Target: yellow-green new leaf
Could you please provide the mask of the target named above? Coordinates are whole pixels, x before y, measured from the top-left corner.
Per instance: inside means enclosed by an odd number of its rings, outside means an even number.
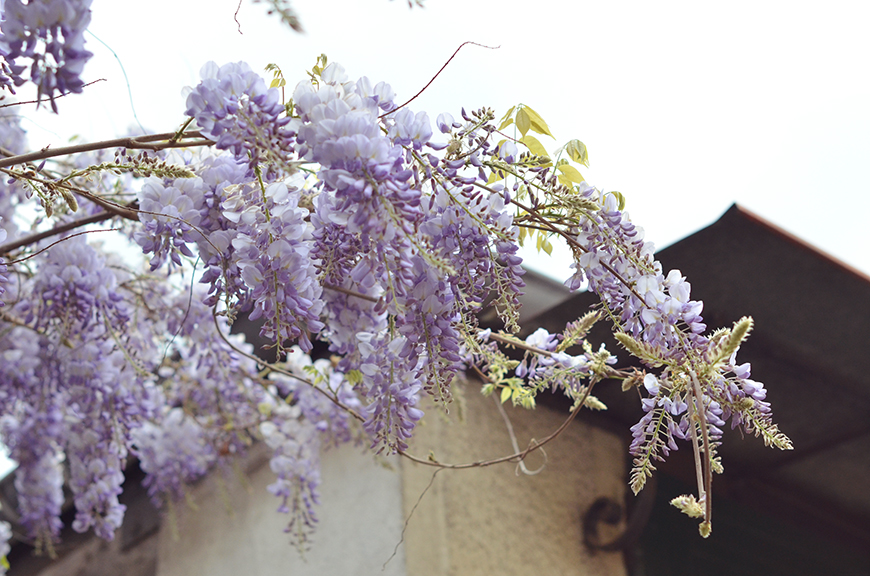
[[[531,124],[531,129],[540,134],[545,134],[553,137],[547,124],[539,114],[526,105],[523,109],[530,120]]]
[[[512,115],[514,111],[516,108],[516,106],[512,106],[502,118],[500,121],[502,123],[502,127],[509,125],[509,124],[508,120],[512,121]]]
[[[493,170],[490,174],[487,181],[487,185],[490,185],[501,180],[505,179],[505,171],[499,171]]]
[[[588,153],[586,146],[581,141],[574,139],[569,141],[565,147],[566,152],[572,160],[582,165],[589,166]]]
[[[614,195],[617,199],[618,203],[618,210],[623,211],[626,205],[626,201],[625,196],[620,192],[614,191],[609,192]]]
[[[547,151],[537,138],[531,135],[524,135],[520,140],[533,154],[544,157],[548,156]]]
[[[507,387],[506,387],[502,389],[500,400],[503,405],[507,400],[511,398],[512,392],[511,388]]]
[[[538,252],[543,251],[549,255],[551,255],[553,247],[549,241],[546,234],[540,230],[537,239],[537,243],[536,247]]]
[[[521,226],[520,228],[519,226],[518,242],[520,246],[523,246],[525,238],[528,233],[528,232],[526,228]]]
[[[516,120],[516,125],[521,134],[522,134],[524,137],[531,127],[531,119],[528,113],[526,112],[527,108],[522,108],[517,111]]]
[[[349,371],[345,373],[345,377],[350,385],[355,386],[363,381],[363,375],[361,371],[355,369]]]
[[[572,166],[566,164],[558,165],[558,170],[571,182],[579,184],[585,180],[581,173],[577,169]]]
[[[553,254],[552,253],[553,247],[551,243],[547,240],[545,239],[541,246],[544,251],[548,256]]]

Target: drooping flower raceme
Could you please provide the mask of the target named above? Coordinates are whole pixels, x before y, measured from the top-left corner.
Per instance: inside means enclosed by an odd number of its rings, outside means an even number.
[[[205,432],[192,416],[185,415],[181,408],[170,408],[159,423],[146,422],[139,428],[132,430],[131,439],[142,469],[147,475],[144,483],[152,500],[159,505],[163,496],[176,499],[183,495],[185,486],[202,476],[209,470],[216,458],[214,449],[204,436]]]
[[[570,237],[582,252],[575,262],[576,273],[566,283],[575,290],[586,281],[615,318],[616,335],[621,344],[651,368],[664,367],[660,375],[646,374],[642,386],[648,396],[641,401],[644,415],[631,429],[633,437],[629,452],[635,457],[631,485],[637,493],[655,468],[653,461],[661,460],[678,447],[676,439],[689,440],[697,450],[703,444],[707,466],[720,473],[723,467],[716,453],[727,418],[732,419],[732,427],[741,426],[747,432],[762,436],[766,444],[789,450],[791,443],[773,422],[762,384],[749,380],[750,365],[736,363],[736,351],[752,327],[752,319],[744,318],[730,330],[720,330],[709,336],[702,334],[706,328],[701,315],[703,303],[690,300],[690,285],[677,269],[663,275],[661,264],[652,257],[652,245],[644,241],[642,229],[636,227],[619,207],[616,194],[603,194],[585,184],[578,190],[584,209],[576,227],[572,227]],[[709,520],[706,514],[700,533],[709,535]],[[698,486],[702,496],[706,488]]]
[[[93,55],[84,48],[84,33],[91,20],[90,6],[93,0],[5,0],[2,7],[4,20],[0,24],[0,51],[5,59],[4,69],[11,82],[19,87],[26,80],[36,84],[39,98],[48,98],[56,113],[55,96],[70,93],[80,93],[84,85],[81,75],[84,65]],[[29,65],[29,74],[24,75]]]
[[[278,168],[288,172],[293,171],[284,156],[292,151],[291,134],[285,128],[290,118],[282,115],[285,110],[280,101],[280,92],[276,89],[267,89],[264,80],[243,62],[229,64],[219,67],[213,62],[208,62],[201,71],[203,81],[188,94],[186,115],[193,117],[206,136],[215,140],[217,149],[232,151],[236,158],[246,160],[251,168],[258,165],[262,156]]]

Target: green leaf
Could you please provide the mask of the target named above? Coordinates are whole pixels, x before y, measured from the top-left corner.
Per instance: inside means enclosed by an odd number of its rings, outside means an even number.
[[[531,129],[540,134],[544,134],[553,137],[547,124],[540,115],[531,108],[527,106],[524,106],[523,110],[529,118],[531,125]]]
[[[507,400],[511,398],[512,391],[510,387],[506,387],[502,389],[502,390],[500,399],[502,404],[506,402]]]
[[[580,141],[576,139],[573,139],[566,144],[565,149],[570,158],[576,162],[589,167],[588,152],[586,146]]]
[[[522,108],[518,110],[516,117],[516,125],[520,132],[524,137],[528,131],[531,127],[531,119],[528,113],[526,112],[527,108]]]
[[[499,131],[503,130],[514,122],[512,118],[508,118],[500,124],[498,129]]]
[[[562,164],[557,167],[560,172],[571,182],[579,184],[585,180],[581,173],[577,169],[572,166],[566,164]]]

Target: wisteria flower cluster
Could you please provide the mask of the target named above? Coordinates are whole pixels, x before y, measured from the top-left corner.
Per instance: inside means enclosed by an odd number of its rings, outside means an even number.
[[[50,100],[52,108],[57,111],[54,99],[56,95],[81,92],[84,85],[81,76],[84,66],[92,54],[84,48],[84,33],[91,20],[90,0],[5,0],[3,6],[3,20],[0,24],[0,53],[4,60],[0,74],[0,84],[11,90],[27,81],[36,85],[40,99],[44,97]]]
[[[735,357],[752,324],[750,318],[707,335],[700,302],[691,299],[690,285],[679,271],[664,272],[618,196],[588,186],[567,162],[584,163],[586,147],[574,140],[551,156],[529,133],[550,134],[545,121],[526,105],[514,109],[497,125],[490,109],[431,117],[400,103],[389,84],[350,76],[323,56],[287,101],[244,63],[206,65],[187,99],[188,124],[177,132],[129,138],[110,162],[98,155],[61,158],[44,149],[38,166],[26,159],[23,132],[14,119],[0,121],[0,142],[12,157],[0,161],[6,183],[0,190],[3,313],[0,317],[0,435],[18,462],[19,522],[27,537],[49,549],[59,538],[65,476],[77,511],[72,527],[111,539],[125,512],[118,499],[126,468],[134,457],[146,474],[145,485],[156,504],[183,497],[190,483],[261,441],[269,448],[279,511],[290,514],[288,530],[302,547],[311,539],[319,496],[321,449],[347,442],[363,443],[379,454],[404,454],[423,415],[423,396],[447,406],[458,374],[472,370],[483,378],[482,391],[530,408],[545,389],[564,394],[573,401],[572,417],[582,408],[604,408],[591,392],[598,382],[613,377],[644,390],[643,418],[632,430],[632,487],[638,491],[659,461],[687,440],[707,472],[722,470],[716,450],[727,421],[783,449],[791,446],[773,423],[764,388]],[[81,87],[81,33],[89,17],[88,2],[6,0],[3,27],[9,73],[20,74],[16,57],[35,60],[30,77],[45,97]],[[523,282],[519,243],[535,239],[546,250],[548,234],[563,236],[576,254],[570,289],[588,288],[600,295],[602,306],[553,334],[541,329],[521,337],[518,308]],[[646,366],[646,371],[616,369],[616,356],[586,340],[592,324],[610,320],[620,343]],[[52,214],[48,201],[30,236],[19,233],[15,219],[31,201],[23,186],[64,196],[66,207]],[[710,484],[706,481],[695,496],[674,501],[685,512],[704,517],[702,533],[709,534]],[[262,350],[229,331],[240,320],[256,324]],[[504,330],[480,328],[479,314],[492,307]],[[151,151],[146,158],[130,155],[137,146]],[[505,137],[511,123],[520,131],[519,138]],[[109,184],[91,176],[106,173]]]

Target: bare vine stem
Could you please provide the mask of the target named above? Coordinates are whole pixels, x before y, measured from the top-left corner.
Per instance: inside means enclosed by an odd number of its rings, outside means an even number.
[[[496,406],[508,432],[512,447],[515,452],[519,452],[519,447],[515,432],[509,417],[502,403],[496,395],[493,396]],[[542,446],[540,450],[544,458],[544,462],[541,466],[534,470],[529,470],[526,466],[524,461],[518,462],[518,469],[527,475],[536,475],[546,468],[547,455]]]
[[[200,130],[183,133],[179,138],[177,133],[173,132],[114,139],[57,148],[51,148],[47,146],[37,151],[10,157],[0,160],[0,168],[66,155],[112,148],[121,148],[151,150],[156,151],[171,148],[214,145],[215,142],[204,137]],[[189,138],[196,138],[193,140],[183,140]]]
[[[705,523],[711,524],[712,504],[712,496],[711,492],[712,486],[712,458],[705,414],[705,410],[702,399],[702,393],[695,371],[690,369],[689,372],[692,384],[692,394],[698,405],[698,417],[702,438],[704,454],[704,475],[703,479],[704,483],[705,499]],[[694,444],[697,455],[697,441]],[[692,427],[694,433],[694,424]]]
[[[61,234],[82,226],[103,221],[117,215],[109,211],[105,211],[94,215],[82,218],[63,224],[57,226],[49,230],[29,235],[14,241],[0,245],[0,255],[9,253],[17,249],[40,241],[46,238]]]

